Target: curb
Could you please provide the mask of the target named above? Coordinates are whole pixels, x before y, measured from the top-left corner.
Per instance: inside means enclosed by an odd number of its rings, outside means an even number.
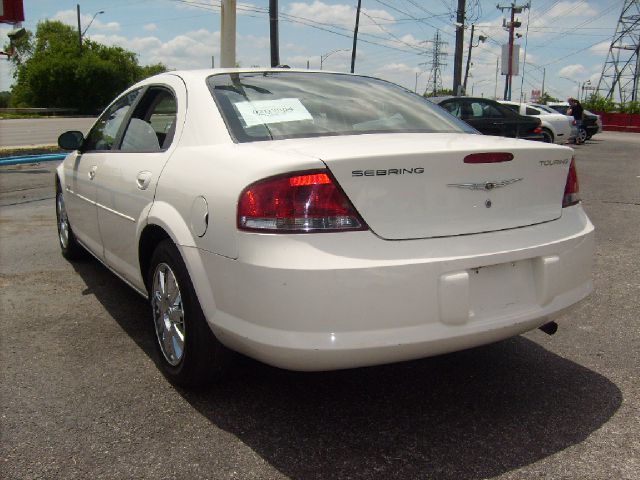
[[[37,154],[35,155],[13,156],[10,157],[0,158],[0,166],[6,166],[22,164],[35,163],[50,161],[56,161],[63,160],[68,154]]]

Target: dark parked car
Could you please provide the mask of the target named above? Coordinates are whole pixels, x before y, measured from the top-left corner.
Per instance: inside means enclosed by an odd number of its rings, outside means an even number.
[[[447,97],[432,99],[438,104],[455,116],[461,119],[482,133],[488,135],[501,136],[543,141],[540,119],[521,115],[493,100],[483,98],[467,97]]]
[[[581,135],[585,138],[579,137],[579,140],[583,141],[589,139],[594,135],[602,131],[602,123],[599,115],[593,113],[587,110],[583,110],[583,125],[585,133]],[[565,103],[549,103],[547,106],[567,116],[569,105]]]

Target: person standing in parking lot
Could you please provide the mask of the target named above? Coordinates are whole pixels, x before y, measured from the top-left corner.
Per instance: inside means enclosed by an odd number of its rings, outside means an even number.
[[[581,104],[577,99],[573,98],[569,98],[568,102],[570,105],[570,110],[568,114],[572,115],[575,120],[578,132],[578,136],[576,138],[576,144],[581,144],[585,142],[582,139],[581,141],[579,132],[583,129],[583,108]]]

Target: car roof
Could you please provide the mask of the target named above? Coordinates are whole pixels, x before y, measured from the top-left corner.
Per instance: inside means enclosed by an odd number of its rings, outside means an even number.
[[[450,95],[445,95],[447,96],[442,96],[424,97],[428,100],[436,104],[448,99],[455,98],[454,96]]]

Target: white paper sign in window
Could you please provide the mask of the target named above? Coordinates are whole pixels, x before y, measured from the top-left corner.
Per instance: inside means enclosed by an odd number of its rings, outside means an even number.
[[[268,100],[249,102],[244,102],[234,103],[237,110],[248,127],[265,124],[269,124],[298,121],[314,119],[298,98],[283,98],[276,100]]]

